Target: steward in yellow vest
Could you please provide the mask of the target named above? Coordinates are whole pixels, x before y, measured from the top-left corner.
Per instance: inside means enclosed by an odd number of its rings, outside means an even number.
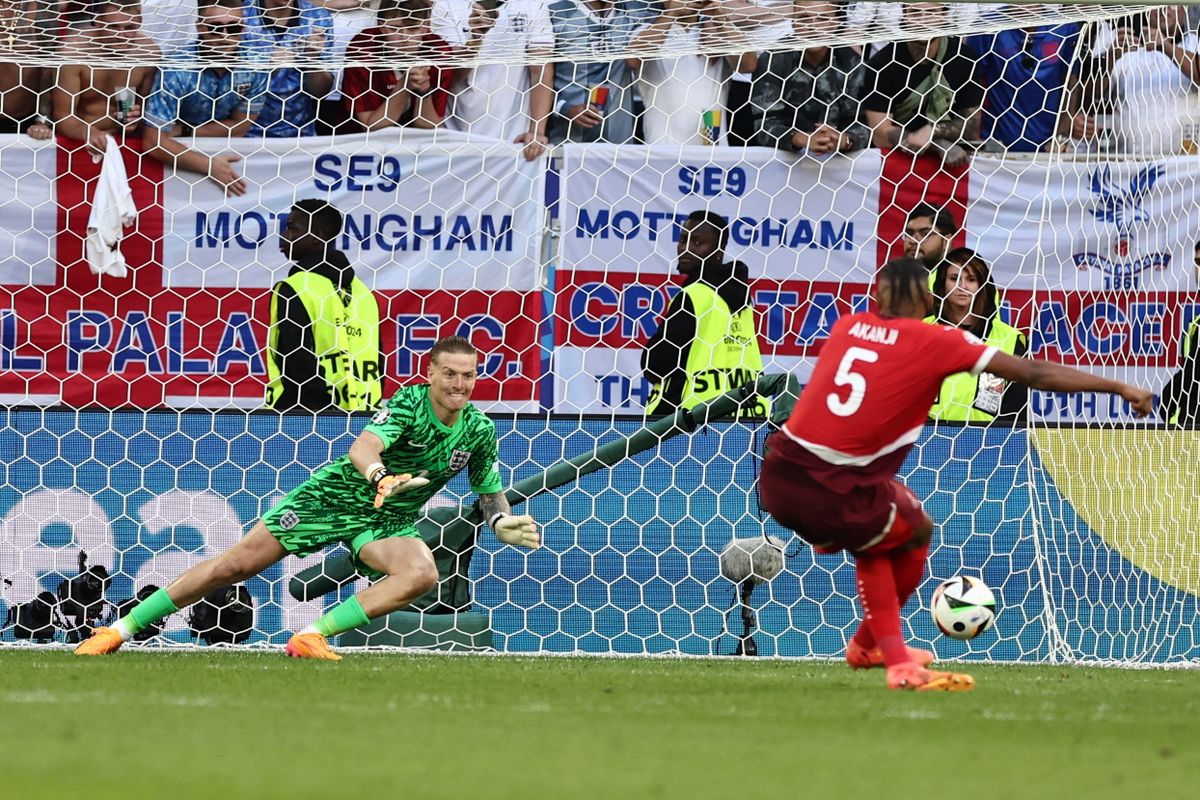
[[[947,254],[935,273],[933,288],[939,315],[926,318],[926,322],[958,327],[968,331],[985,343],[1011,355],[1023,357],[1028,349],[1025,335],[999,319],[996,287],[986,263],[968,248],[958,248]],[[1028,389],[985,372],[976,377],[966,373],[953,374],[943,382],[937,401],[930,411],[930,420],[986,423],[999,419],[1013,423],[1023,419],[1028,405]]]
[[[711,212],[694,212],[684,223],[679,244],[678,271],[687,276],[682,289],[670,302],[661,325],[643,352],[642,369],[652,388],[645,410],[649,414],[671,414],[677,407],[690,408],[757,379],[763,370],[746,267],[738,262],[724,263],[723,256],[729,228],[725,218]],[[742,406],[739,417],[765,417],[771,409],[766,398],[755,397]]]
[[[1193,320],[1185,333],[1181,348],[1181,367],[1162,390],[1160,400],[1160,415],[1171,424],[1191,427],[1200,425],[1200,362],[1200,319]]]
[[[267,360],[268,378],[266,405],[279,410],[303,409],[314,412],[339,408],[348,412],[375,409],[382,399],[382,361],[379,344],[379,306],[372,292],[355,275],[346,256],[332,245],[342,229],[342,214],[324,200],[301,200],[293,206],[281,236],[281,251],[296,263],[287,278],[275,285],[271,299]]]

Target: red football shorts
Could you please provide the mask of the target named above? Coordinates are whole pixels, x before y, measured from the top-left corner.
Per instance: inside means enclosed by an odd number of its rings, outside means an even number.
[[[914,531],[924,526],[927,517],[919,500],[907,487],[894,479],[894,466],[890,464],[873,464],[867,467],[838,466],[825,462],[779,432],[770,438],[760,477],[760,491],[763,508],[781,525],[793,531],[820,552],[833,553],[844,549],[854,552],[884,552],[908,543]]]

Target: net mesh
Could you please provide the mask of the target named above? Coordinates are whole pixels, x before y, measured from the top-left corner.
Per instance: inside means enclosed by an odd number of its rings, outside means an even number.
[[[1190,7],[1073,4],[799,3],[408,2],[0,3],[0,293],[0,570],[9,620],[0,640],[67,639],[113,616],[117,603],[227,549],[287,492],[349,447],[377,399],[423,377],[434,340],[463,334],[484,353],[474,401],[495,419],[506,486],[643,430],[648,403],[687,403],[663,376],[681,365],[665,320],[680,286],[682,222],[696,211],[728,219],[725,262],[753,316],[765,371],[806,377],[837,316],[865,307],[877,265],[908,252],[935,268],[946,320],[955,317],[954,273],[972,275],[994,299],[978,332],[1003,348],[1145,385],[1162,394],[1159,417],[1138,426],[1120,400],[973,384],[948,387],[901,475],[940,525],[926,582],[905,612],[906,633],[948,657],[1170,663],[1197,658],[1196,459],[1199,234],[1196,139],[1200,45]],[[853,568],[847,558],[816,555],[760,511],[755,489],[764,422],[715,421],[527,500],[546,541],[536,554],[501,545],[454,514],[473,497],[461,476],[436,495],[421,530],[440,562],[442,586],[391,627],[343,638],[343,644],[494,648],[506,651],[727,654],[738,644],[737,587],[721,574],[719,555],[732,539],[777,536],[787,544],[783,570],[752,593],[760,654],[836,657],[857,625]],[[377,310],[375,346],[344,321],[321,333],[322,315],[291,285],[292,307],[279,299],[297,259],[279,248],[296,201],[329,201],[345,218],[334,240]],[[278,644],[365,581],[325,566],[329,593],[291,593],[292,577],[327,561],[319,554],[287,560],[246,583],[254,614],[242,642]],[[923,606],[939,578],[979,574],[998,594],[997,629],[967,644],[939,637]],[[150,643],[194,643],[197,623],[177,613]],[[322,336],[338,336],[346,367],[314,357]],[[373,384],[373,347],[381,354],[382,381]]]

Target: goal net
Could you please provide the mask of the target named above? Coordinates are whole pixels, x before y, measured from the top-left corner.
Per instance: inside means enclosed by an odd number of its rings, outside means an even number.
[[[867,307],[875,270],[906,253],[927,261],[943,323],[963,325],[1001,348],[1142,384],[1162,394],[1158,417],[1136,422],[1120,400],[1009,388],[988,379],[949,382],[902,474],[938,524],[928,577],[905,611],[907,634],[947,657],[1141,664],[1200,658],[1197,445],[1200,53],[1195,6],[583,0],[325,0],[228,0],[67,3],[6,0],[0,7],[0,547],[2,642],[70,639],[113,616],[122,602],[229,547],[288,491],[349,447],[380,395],[423,379],[435,340],[462,334],[483,353],[473,401],[496,420],[505,484],[517,484],[757,376],[752,360],[682,385],[699,328],[695,302],[750,309],[764,372],[806,377],[837,316]],[[738,643],[737,587],[720,573],[719,554],[735,538],[779,537],[786,545],[783,570],[751,594],[759,654],[837,657],[858,623],[851,561],[815,553],[759,510],[755,481],[768,423],[758,414],[712,421],[527,499],[546,544],[528,554],[475,535],[463,476],[437,495],[422,531],[438,556],[443,585],[393,626],[342,643],[490,648],[510,652],[728,655]],[[150,644],[194,643],[203,624],[229,630],[223,640],[276,645],[364,582],[342,573],[317,600],[297,601],[290,579],[331,554],[286,560],[215,603],[225,616],[170,616]],[[939,637],[925,609],[937,581],[962,573],[980,576],[998,594],[997,628],[966,644]],[[340,227],[314,257],[287,232],[295,203],[340,211]],[[313,315],[323,292],[345,311],[340,324]]]

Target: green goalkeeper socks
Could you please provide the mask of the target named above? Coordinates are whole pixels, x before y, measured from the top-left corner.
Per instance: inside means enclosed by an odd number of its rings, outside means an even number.
[[[123,640],[127,641],[148,626],[179,610],[165,589],[159,589],[149,597],[137,604],[130,612],[115,623],[113,627],[121,633]]]
[[[365,612],[356,595],[352,597],[336,606],[316,621],[311,629],[327,638],[355,628],[365,624],[371,620]]]

